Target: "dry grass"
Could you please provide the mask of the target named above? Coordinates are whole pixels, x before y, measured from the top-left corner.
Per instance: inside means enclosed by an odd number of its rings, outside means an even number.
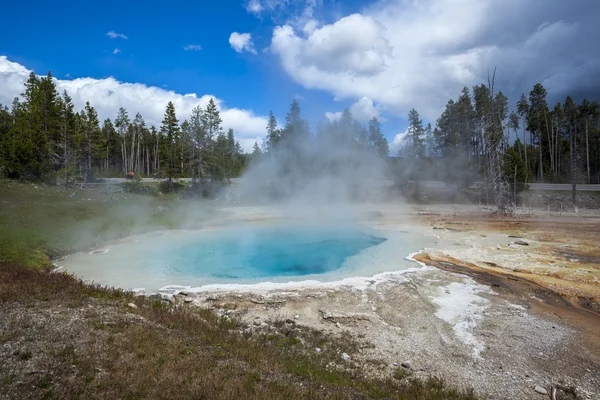
[[[339,351],[351,351],[352,340],[335,340],[305,329],[280,326],[268,334],[243,334],[239,323],[208,311],[168,305],[164,302],[132,295],[118,290],[89,286],[68,275],[48,272],[12,265],[1,265],[0,270],[0,344],[0,398],[113,398],[136,399],[154,398],[259,399],[353,399],[360,398],[391,399],[474,399],[474,395],[453,390],[437,379],[422,381],[414,379],[367,379],[357,370],[344,366],[339,357]],[[325,350],[320,355],[313,352],[317,344]],[[136,303],[137,308],[130,308],[127,303]]]

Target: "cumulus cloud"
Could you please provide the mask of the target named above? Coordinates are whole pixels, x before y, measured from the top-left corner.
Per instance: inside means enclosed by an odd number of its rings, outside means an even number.
[[[251,53],[256,54],[256,50],[254,49],[254,45],[252,41],[251,33],[243,33],[233,32],[230,36],[229,43],[234,50],[239,53],[246,51]]]
[[[187,51],[201,51],[202,48],[201,45],[197,44],[189,44],[185,46],[184,45],[184,50]]]
[[[380,107],[375,105],[372,99],[366,97],[362,97],[352,105],[349,109],[355,119],[362,123],[365,123],[369,121],[374,117],[380,118],[380,121],[385,122],[385,118],[380,117]],[[338,120],[341,116],[343,112],[326,112],[325,115],[329,121],[333,121]]]
[[[117,33],[114,31],[112,30],[108,32],[107,33],[106,35],[113,39],[121,38],[122,39],[128,39],[128,37],[127,36],[123,34]]]
[[[393,156],[397,156],[399,151],[405,147],[407,143],[408,133],[408,129],[407,131],[396,134],[390,144],[390,155]]]
[[[210,98],[214,98],[223,120],[224,129],[234,128],[235,136],[246,151],[251,152],[254,142],[261,143],[264,136],[267,123],[267,117],[257,115],[251,110],[225,107],[223,100],[208,94],[199,96],[194,93],[184,95],[153,86],[149,86],[139,83],[120,82],[112,77],[101,79],[85,77],[68,80],[56,80],[58,92],[65,90],[70,94],[77,109],[83,109],[87,100],[95,107],[101,120],[115,117],[119,108],[124,106],[132,119],[138,111],[144,118],[147,124],[159,127],[163,118],[166,105],[169,101],[173,102],[180,122],[188,118],[192,109],[197,106],[204,107],[208,104]],[[31,71],[21,64],[8,60],[6,56],[0,56],[0,104],[8,105],[24,91],[24,84]]]
[[[563,100],[568,91],[592,94],[600,90],[600,54],[594,49],[594,41],[581,39],[599,36],[600,27],[592,16],[600,13],[600,2],[565,2],[561,0],[426,0],[420,1],[380,0],[361,12],[344,17],[329,24],[320,25],[312,18],[301,27],[288,23],[275,27],[270,48],[279,57],[282,67],[293,79],[307,88],[326,90],[339,99],[371,99],[393,114],[404,117],[413,106],[428,120],[435,120],[448,99],[457,97],[462,87],[487,82],[488,71],[497,66],[496,87],[508,94],[513,103],[522,92],[528,92],[536,81],[544,84],[550,93]]]
[[[115,48],[112,53],[112,54],[116,54],[114,55],[121,53],[121,50],[119,48]]]

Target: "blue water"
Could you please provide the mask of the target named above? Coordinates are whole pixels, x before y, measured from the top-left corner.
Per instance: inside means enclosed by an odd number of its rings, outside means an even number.
[[[330,228],[310,226],[279,227],[265,226],[259,227],[217,230],[196,235],[181,236],[180,240],[173,242],[173,238],[164,238],[169,241],[169,246],[159,246],[150,250],[142,257],[147,273],[176,276],[210,277],[229,280],[322,274],[339,269],[347,258],[357,254],[365,249],[383,243],[386,239],[369,235],[352,228]]]

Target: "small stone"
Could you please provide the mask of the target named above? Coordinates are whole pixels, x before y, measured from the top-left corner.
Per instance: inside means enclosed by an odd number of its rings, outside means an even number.
[[[525,241],[521,240],[516,240],[518,241],[514,241],[513,243],[518,245],[525,246],[529,246],[529,243]]]
[[[408,369],[412,369],[412,364],[410,362],[406,361],[407,362],[402,362],[401,365],[403,368]]]
[[[344,361],[349,362],[351,359],[351,357],[346,353],[342,353],[341,357]]]
[[[136,309],[139,307],[135,304],[133,303],[128,303],[128,307],[135,309]]]
[[[286,322],[288,324],[294,324],[295,322],[294,320],[290,319],[286,319],[285,323]]]
[[[182,296],[188,296],[189,293],[186,291],[180,291],[178,294]]]
[[[294,317],[294,319],[298,320],[300,317],[297,313]]]
[[[541,386],[537,385],[534,390],[538,393],[543,395],[547,395],[548,393],[546,389]]]
[[[337,328],[341,328],[339,327],[341,326],[339,322],[336,322],[335,325]]]
[[[188,296],[189,297],[185,297],[184,300],[185,303],[189,303],[193,302],[193,298]]]
[[[315,350],[318,354],[319,352],[320,354],[321,350],[320,348],[316,348]]]

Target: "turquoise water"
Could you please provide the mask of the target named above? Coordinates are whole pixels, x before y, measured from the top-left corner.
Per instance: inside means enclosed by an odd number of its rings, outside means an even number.
[[[198,287],[214,284],[250,284],[266,282],[281,283],[287,282],[312,281],[330,282],[352,277],[369,277],[382,272],[402,270],[415,267],[414,263],[405,259],[407,255],[431,244],[431,240],[423,236],[397,231],[373,229],[354,225],[325,226],[292,222],[279,224],[249,224],[192,231],[178,230],[157,232],[131,237],[118,242],[108,243],[91,251],[72,254],[59,262],[61,267],[86,281],[125,289],[144,288],[146,292],[153,292],[171,285],[190,287]]]
[[[206,276],[228,280],[310,275],[328,273],[341,267],[345,259],[356,254],[365,249],[382,243],[386,239],[369,235],[353,229],[335,229],[319,227],[296,227],[291,228],[285,227],[264,227],[248,229],[229,229],[210,233],[194,238],[187,238],[179,243],[171,243],[169,247],[152,249],[145,256],[148,273],[172,274],[174,276]]]

